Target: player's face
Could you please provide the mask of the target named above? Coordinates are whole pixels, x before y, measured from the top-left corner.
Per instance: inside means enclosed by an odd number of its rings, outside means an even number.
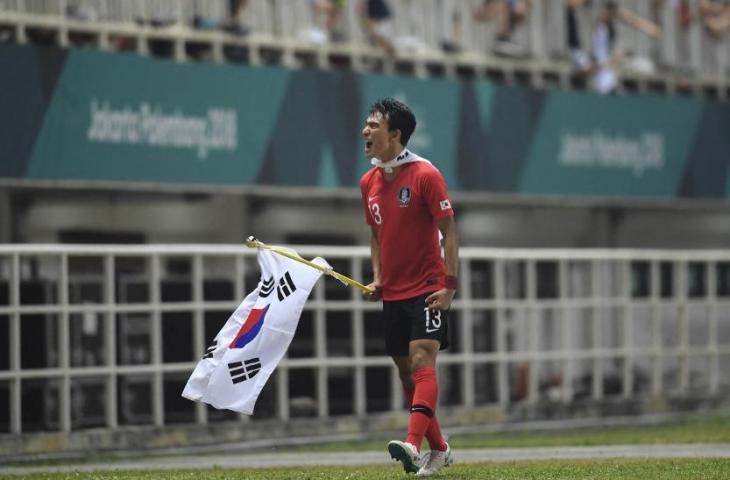
[[[387,121],[381,113],[377,112],[367,117],[362,133],[365,144],[365,154],[367,158],[378,158],[384,161],[391,160],[388,156],[393,148],[394,135],[393,132],[389,132]]]

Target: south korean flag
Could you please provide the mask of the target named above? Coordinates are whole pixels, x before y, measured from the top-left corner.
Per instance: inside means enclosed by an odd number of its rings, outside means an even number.
[[[261,278],[256,289],[248,295],[234,312],[220,331],[195,368],[182,394],[186,398],[207,403],[219,409],[227,409],[251,415],[257,398],[264,386],[288,348],[294,335],[305,303],[312,289],[322,273],[313,268],[261,248],[258,252],[258,259],[261,270]],[[328,268],[328,263],[323,258],[314,258],[313,262]]]

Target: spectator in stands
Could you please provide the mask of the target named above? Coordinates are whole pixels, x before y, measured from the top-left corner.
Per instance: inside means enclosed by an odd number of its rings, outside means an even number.
[[[455,53],[462,50],[461,40],[463,32],[461,15],[458,9],[452,8],[451,10],[447,10],[443,2],[439,4],[442,8],[440,13],[444,16],[448,16],[451,20],[449,28],[445,31],[441,40],[441,48],[448,53]]]
[[[615,2],[611,1],[604,3],[598,14],[594,28],[591,48],[592,62],[588,70],[591,88],[600,93],[610,93],[615,91],[618,83],[615,65],[620,61],[621,53],[615,50],[616,34],[615,21],[618,16],[619,8]]]
[[[341,29],[341,25],[342,13],[346,4],[346,0],[313,0],[315,12],[321,17],[323,17],[322,25],[329,41],[337,42],[344,40],[344,35]]]
[[[659,27],[654,23],[621,6],[614,0],[604,1],[598,12],[593,32],[591,50],[592,63],[587,70],[590,80],[590,85],[593,90],[600,93],[614,93],[618,85],[618,79],[616,68],[624,59],[624,53],[616,48],[616,21],[620,20],[652,37],[657,37],[660,33]]]
[[[669,20],[674,28],[676,28],[674,38],[674,50],[673,55],[676,59],[666,57],[666,52],[663,51],[661,42],[657,41],[653,42],[651,54],[655,64],[659,65],[665,69],[686,70],[686,63],[690,61],[689,44],[689,40],[688,36],[692,18],[690,4],[690,0],[651,0],[649,4],[650,8],[649,12],[651,21],[658,25],[663,29],[665,28],[664,22]],[[664,13],[668,9],[671,15],[665,17]]]
[[[195,15],[193,19],[193,24],[195,28],[203,30],[212,30],[219,29],[237,35],[244,35],[248,33],[248,28],[241,24],[240,18],[247,5],[248,0],[227,0],[227,15],[225,19],[218,19]]]
[[[570,53],[570,57],[575,67],[580,70],[584,70],[588,68],[590,63],[589,58],[583,47],[581,39],[578,16],[580,8],[587,4],[587,0],[564,0],[565,8],[566,32],[566,39],[568,48]]]
[[[514,35],[516,28],[525,22],[530,10],[530,0],[483,0],[474,11],[474,19],[480,21],[496,21],[497,25],[496,40],[494,48],[496,53],[512,56],[513,55],[523,55],[525,50],[514,42]]]
[[[99,21],[99,12],[91,5],[67,5],[66,10],[66,17],[75,21],[91,23]],[[76,31],[68,31],[68,39],[71,45],[75,47],[93,47],[95,44],[95,40],[94,35],[88,32]]]
[[[332,41],[342,41],[344,36],[341,30],[341,19],[346,0],[309,0],[309,4],[314,18],[314,24],[309,26],[298,33],[299,38],[311,43],[322,45]]]
[[[228,17],[221,28],[226,31],[238,35],[246,35],[250,29],[241,23],[241,16],[247,5],[248,0],[228,0]]]
[[[360,16],[364,30],[370,40],[384,50],[389,57],[394,57],[395,53],[395,49],[392,40],[392,15],[391,10],[386,0],[362,0],[358,6],[358,12]]]
[[[691,22],[691,14],[690,9],[689,0],[673,0],[675,9],[676,9],[680,27],[684,29],[688,28]]]
[[[700,0],[698,9],[700,18],[703,26],[708,35],[715,39],[722,39],[730,28],[730,2],[723,0]]]

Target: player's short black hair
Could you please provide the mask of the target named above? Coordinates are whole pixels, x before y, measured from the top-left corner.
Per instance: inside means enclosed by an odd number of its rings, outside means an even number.
[[[400,130],[401,134],[401,145],[406,146],[416,126],[416,120],[414,114],[406,104],[392,98],[384,98],[371,105],[369,112],[370,115],[380,113],[388,122],[389,131]]]

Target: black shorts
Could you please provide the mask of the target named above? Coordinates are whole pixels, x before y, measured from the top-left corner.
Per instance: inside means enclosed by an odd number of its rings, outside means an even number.
[[[383,316],[385,335],[386,353],[391,356],[409,356],[409,341],[420,339],[431,339],[440,341],[440,350],[448,348],[448,317],[449,311],[434,310],[427,308],[425,300],[429,293],[408,299],[393,301],[383,301]]]

